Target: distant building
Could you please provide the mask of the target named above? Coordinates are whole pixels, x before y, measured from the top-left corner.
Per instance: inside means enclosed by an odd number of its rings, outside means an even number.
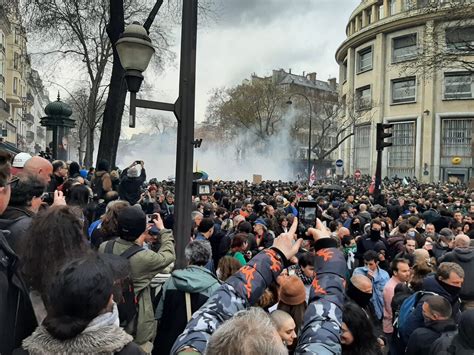
[[[22,25],[20,19],[14,14],[7,14],[4,9],[0,6],[0,128],[0,140],[7,144],[4,148],[14,150],[11,152],[23,151],[35,154],[46,148],[46,135],[44,130],[40,125],[39,120],[44,114],[43,109],[49,101],[47,93],[44,89],[38,72],[32,69],[26,46],[27,39],[25,29]]]
[[[461,22],[447,16],[451,4],[460,4],[465,7],[465,14],[474,14],[474,4],[470,2],[441,1],[437,11],[427,11],[427,6],[432,6],[434,2],[423,0],[365,0],[353,11],[346,28],[347,38],[336,51],[336,59],[340,66],[340,91],[342,102],[354,98],[358,104],[353,108],[364,113],[364,120],[355,129],[353,137],[344,144],[342,152],[346,172],[352,175],[356,169],[365,174],[374,175],[376,165],[375,136],[375,123],[393,123],[393,146],[384,150],[382,176],[415,177],[423,181],[467,180],[474,177],[473,165],[474,105],[474,72],[455,64],[440,67],[424,64],[420,59],[433,43],[433,39],[437,40],[438,49],[455,57],[462,57],[467,62],[474,62],[474,17]]]

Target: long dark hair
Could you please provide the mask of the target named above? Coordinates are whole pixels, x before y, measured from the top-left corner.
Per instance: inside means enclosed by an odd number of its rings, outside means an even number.
[[[46,304],[47,302],[45,295],[51,279],[57,271],[67,260],[84,255],[87,250],[86,240],[83,233],[82,224],[73,208],[65,206],[59,206],[57,207],[51,207],[45,212],[38,215],[34,218],[30,227],[26,233],[23,244],[20,247],[20,257],[23,262],[22,271],[29,286],[38,291],[42,296]]]
[[[108,264],[105,256],[90,254],[92,255],[71,261],[64,265],[57,273],[48,291],[49,305],[47,308],[48,313],[42,325],[55,339],[64,340],[73,338],[82,332],[93,319],[99,315],[101,311],[105,309],[113,292],[114,275],[112,269]]]
[[[375,335],[373,326],[365,311],[356,304],[352,302],[348,302],[344,305],[343,316],[343,322],[345,323],[352,334],[354,339],[353,343],[349,345],[342,344],[342,355],[381,355],[382,353],[381,348],[377,341],[377,337]]]
[[[72,186],[66,199],[67,204],[73,206],[78,206],[84,209],[86,208],[90,201],[91,194],[89,189],[87,186],[80,184],[81,185],[76,185]]]

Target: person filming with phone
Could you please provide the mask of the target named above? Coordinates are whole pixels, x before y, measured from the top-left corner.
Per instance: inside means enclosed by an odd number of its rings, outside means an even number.
[[[146,172],[144,166],[144,161],[137,160],[133,162],[130,166],[124,169],[121,175],[121,181],[119,187],[119,191],[120,199],[128,201],[132,205],[136,204],[140,200],[141,192],[141,188],[143,184],[146,180]],[[140,166],[140,169],[137,167]]]

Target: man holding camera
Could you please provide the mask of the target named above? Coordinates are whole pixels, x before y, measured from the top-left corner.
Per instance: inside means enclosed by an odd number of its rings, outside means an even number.
[[[140,208],[129,206],[121,210],[118,215],[118,221],[119,239],[102,243],[99,248],[99,252],[106,252],[107,243],[113,243],[111,250],[112,254],[120,255],[135,245],[144,246],[145,242],[153,242],[158,238],[161,243],[160,249],[156,252],[148,249],[144,249],[136,253],[129,258],[132,279],[135,295],[138,300],[138,310],[136,322],[130,322],[125,329],[130,334],[134,336],[134,342],[140,345],[145,352],[151,352],[153,339],[156,331],[156,322],[154,318],[154,311],[151,296],[150,287],[151,281],[156,274],[175,261],[174,239],[171,230],[165,229],[163,222],[159,214],[155,214],[150,224],[147,227],[147,218],[144,212]],[[158,237],[149,232],[152,227],[158,229]]]
[[[144,166],[144,161],[135,161],[128,167],[124,169],[121,175],[121,181],[119,187],[119,191],[120,199],[128,201],[132,205],[136,204],[140,200],[141,192],[142,194],[141,188],[143,184],[146,180],[146,174]],[[140,172],[137,166],[138,164],[141,167]]]

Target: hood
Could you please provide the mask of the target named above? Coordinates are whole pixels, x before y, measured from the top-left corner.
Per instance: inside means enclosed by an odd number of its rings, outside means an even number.
[[[402,242],[404,241],[404,237],[400,235],[396,235],[387,239],[388,244],[391,246],[397,243]]]
[[[203,291],[209,288],[219,282],[217,278],[209,271],[203,267],[195,266],[189,266],[186,268],[181,270],[177,270],[172,273],[173,281],[177,289],[184,292],[194,293],[198,293]]]
[[[4,218],[3,214],[0,219],[0,230],[4,230],[2,231],[9,230],[10,228],[10,226],[16,222],[16,220],[8,219]]]
[[[14,207],[8,206],[6,210],[4,212],[1,217],[2,219],[13,220],[26,217],[34,217],[34,212],[30,211],[25,208]]]
[[[456,248],[452,251],[460,262],[469,262],[474,259],[474,249],[470,248]]]
[[[423,281],[422,289],[425,291],[433,292],[445,298],[452,304],[458,300],[458,296],[453,296],[444,289],[440,283],[441,282],[436,279],[435,275],[431,275],[426,277]]]

